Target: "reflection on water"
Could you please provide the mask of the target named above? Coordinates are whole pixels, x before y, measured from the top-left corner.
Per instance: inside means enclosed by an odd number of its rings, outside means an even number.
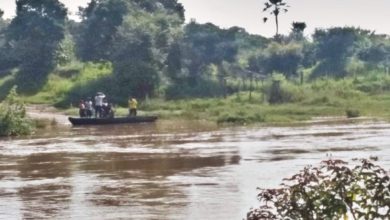
[[[336,124],[321,124],[298,127],[282,127],[218,128],[213,123],[182,121],[176,122],[162,121],[150,124],[111,126],[68,127],[42,133],[30,139],[2,139],[0,145],[0,219],[242,219],[249,208],[256,205],[256,187],[272,187],[280,183],[282,178],[292,174],[306,165],[318,163],[329,156],[345,159],[360,157],[379,156],[382,166],[390,168],[390,124],[375,122]]]

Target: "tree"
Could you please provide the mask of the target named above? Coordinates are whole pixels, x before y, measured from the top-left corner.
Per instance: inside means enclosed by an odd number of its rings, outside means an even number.
[[[146,33],[139,33],[134,36],[130,35],[126,35],[118,39],[116,49],[113,55],[113,59],[114,73],[117,89],[116,93],[124,99],[130,95],[142,98],[153,95],[153,93],[159,82],[159,78],[157,64],[153,54],[152,37]],[[131,57],[131,59],[127,58]]]
[[[20,65],[20,70],[17,77],[17,81],[20,86],[19,88],[26,91],[34,91],[39,88],[46,79],[47,74],[55,65],[54,54],[59,44],[64,37],[65,23],[67,16],[67,10],[64,5],[57,0],[38,0],[34,1],[28,0],[16,0],[16,17],[11,21],[6,34],[7,41]]]
[[[257,54],[253,56],[249,59],[249,70],[265,74],[271,74],[274,72],[279,72],[284,74],[284,76],[289,77],[296,76],[299,65],[301,65],[304,56],[303,51],[303,45],[295,43],[281,44],[274,42],[269,45],[266,49]]]
[[[114,65],[114,75],[119,85],[128,84],[123,86],[121,93],[127,95],[131,94],[141,98],[154,95],[166,69],[167,62],[167,58],[176,40],[181,34],[182,25],[184,21],[181,15],[180,11],[172,10],[181,4],[176,1],[159,1],[141,2],[135,1],[130,13],[125,18],[123,24],[119,27],[115,42],[111,59]],[[146,2],[148,7],[144,9]]]
[[[184,12],[185,12],[184,8],[182,4],[177,2],[177,0],[157,0],[159,1],[153,0],[132,0],[135,2],[143,9],[149,12],[154,12],[162,8],[164,8],[169,11],[169,13],[175,14],[179,15],[180,19],[184,21],[185,20],[185,16]]]
[[[376,67],[380,66],[387,70],[388,72],[390,57],[390,44],[386,45],[385,43],[377,43],[379,44],[374,44],[366,48],[364,48],[358,53],[358,57],[362,60],[366,62],[370,65]]]
[[[164,72],[166,69],[168,55],[172,45],[181,34],[182,26],[184,22],[184,10],[181,4],[174,0],[94,0],[86,7],[81,10],[82,21],[79,29],[81,34],[78,36],[77,31],[73,31],[74,35],[78,40],[79,55],[83,60],[94,61],[110,61],[113,65],[113,74],[108,81],[114,83],[111,87],[111,93],[118,97],[118,101],[123,103],[127,99],[129,94],[142,98],[153,95],[158,87],[160,81],[164,76]],[[76,30],[79,28],[75,26]]]
[[[299,41],[303,41],[305,38],[303,33],[307,26],[305,22],[293,22],[292,25],[292,30],[290,36],[291,39],[292,37],[292,40]]]
[[[363,30],[349,27],[345,27],[341,28],[337,27],[338,28],[322,29],[316,29],[313,35],[313,40],[315,44],[316,50],[316,59],[322,62],[316,67],[313,73],[313,77],[324,75],[332,75],[338,77],[343,77],[348,73],[345,71],[345,67],[349,58],[354,54],[355,50],[355,45],[360,35],[363,35],[365,31]]]
[[[275,19],[276,28],[276,32],[275,36],[278,36],[279,34],[279,22],[278,17],[280,13],[281,12],[285,12],[289,11],[286,9],[290,6],[286,5],[288,4],[282,1],[284,0],[269,0],[263,4],[265,4],[263,11],[264,12],[268,10],[271,10],[270,14],[273,15],[274,15]],[[265,17],[264,16],[263,20],[265,23],[268,19],[269,18]]]
[[[202,90],[201,96],[213,96],[225,94],[226,88],[226,79],[228,72],[223,65],[224,61],[230,63],[235,61],[238,49],[237,35],[241,34],[241,29],[238,28],[222,29],[215,25],[210,23],[203,24],[199,24],[193,21],[185,26],[184,31],[184,36],[175,47],[171,51],[169,55],[170,63],[168,75],[174,84],[167,90],[175,92],[166,92],[170,98],[179,98],[176,94],[179,94],[178,90],[184,91],[184,86],[191,95],[180,92],[182,97],[196,95],[196,91]],[[176,97],[171,97],[172,95]]]
[[[168,54],[166,62],[167,70],[167,76],[175,83],[179,83],[181,77],[180,75],[182,72],[182,64],[181,60],[182,54],[181,47],[182,47],[179,42],[176,42],[172,44]]]
[[[97,0],[92,0],[86,8],[81,8],[81,17],[82,19],[79,30],[80,34],[76,40],[78,50],[78,54],[81,59],[85,61],[92,61],[109,60],[112,53],[112,48],[118,30],[129,10],[129,6],[126,0],[107,0],[103,1]]]
[[[293,32],[302,33],[303,33],[305,29],[307,26],[305,22],[293,22],[292,25],[293,28],[292,29]]]
[[[75,52],[75,44],[72,35],[68,34],[66,34],[63,39],[58,46],[57,50],[55,52],[55,61],[57,65],[61,66],[65,66],[65,65],[70,63],[76,59]]]
[[[237,44],[235,42],[235,33],[228,30],[221,29],[213,24],[209,23],[205,24],[199,24],[193,21],[186,26],[182,45],[185,47],[182,48],[183,56],[183,62],[189,73],[189,79],[192,83],[196,83],[197,78],[201,77],[202,72],[208,65],[213,64],[220,66],[224,60],[225,61],[231,62],[235,60],[238,50]]]

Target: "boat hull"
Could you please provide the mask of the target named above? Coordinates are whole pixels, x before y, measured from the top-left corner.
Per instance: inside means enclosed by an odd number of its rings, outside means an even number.
[[[153,122],[157,120],[157,116],[136,116],[134,117],[127,117],[107,118],[78,118],[70,117],[68,118],[72,125],[98,125],[117,124],[138,123]]]

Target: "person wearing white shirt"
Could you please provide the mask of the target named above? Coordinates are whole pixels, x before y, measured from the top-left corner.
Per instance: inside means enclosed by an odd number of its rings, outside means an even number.
[[[101,118],[102,116],[102,112],[103,100],[105,97],[104,93],[98,92],[95,97],[95,118]]]

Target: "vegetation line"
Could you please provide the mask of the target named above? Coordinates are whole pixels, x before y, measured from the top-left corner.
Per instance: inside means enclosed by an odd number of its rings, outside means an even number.
[[[115,106],[125,108],[128,96],[135,96],[140,102],[140,110],[158,114],[165,118],[182,118],[208,120],[220,123],[286,123],[307,120],[319,116],[375,117],[390,118],[390,78],[389,74],[390,40],[389,36],[353,27],[336,27],[325,29],[316,29],[309,38],[305,33],[306,23],[293,21],[291,33],[282,36],[278,32],[278,17],[291,6],[282,0],[264,1],[264,13],[270,12],[276,22],[276,35],[272,39],[250,34],[240,27],[223,29],[211,23],[201,24],[194,21],[185,24],[184,7],[175,0],[140,1],[136,0],[93,0],[84,8],[80,9],[80,22],[69,20],[65,6],[57,0],[20,1],[17,4],[16,16],[11,20],[0,18],[0,100],[4,100],[15,84],[22,101],[28,104],[47,104],[66,109],[76,106],[80,99],[91,97],[98,92],[104,92]]]

